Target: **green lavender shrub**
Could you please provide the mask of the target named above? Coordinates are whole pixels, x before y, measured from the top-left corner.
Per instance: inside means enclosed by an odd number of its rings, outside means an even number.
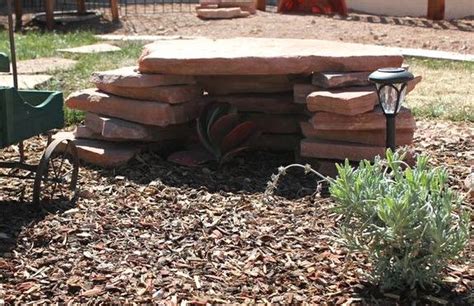
[[[444,169],[430,167],[426,156],[417,157],[416,166],[412,168],[403,163],[403,156],[388,150],[385,159],[378,158],[372,163],[363,160],[357,169],[352,168],[347,161],[344,165],[338,165],[338,178],[330,183],[329,191],[336,202],[336,211],[345,217],[338,233],[348,249],[366,254],[373,267],[372,276],[374,281],[386,289],[428,288],[434,285],[449,261],[459,257],[469,238],[469,217],[467,213],[463,213],[461,205],[462,200],[458,194],[447,186],[448,174]]]

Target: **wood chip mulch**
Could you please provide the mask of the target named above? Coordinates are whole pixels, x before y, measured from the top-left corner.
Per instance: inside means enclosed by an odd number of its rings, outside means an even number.
[[[73,207],[49,207],[45,212],[33,213],[18,199],[22,185],[17,180],[0,179],[0,304],[35,302],[154,302],[203,304],[208,303],[291,303],[364,304],[385,303],[397,305],[414,298],[400,292],[381,292],[369,284],[363,274],[371,268],[360,254],[350,254],[335,241],[333,233],[341,217],[331,212],[332,200],[314,194],[316,178],[294,171],[283,179],[276,195],[266,199],[263,194],[268,180],[277,167],[291,162],[290,154],[248,153],[219,170],[204,168],[188,169],[170,164],[154,153],[143,153],[127,166],[111,171],[84,166],[81,170],[81,200]],[[419,121],[415,150],[431,154],[433,164],[448,167],[452,186],[464,192],[463,181],[474,168],[473,124],[430,121]],[[455,263],[448,267],[444,284],[438,291],[418,292],[418,299],[425,304],[447,303],[468,304],[474,283],[474,268],[465,263]],[[44,138],[35,138],[27,142],[27,151],[37,159],[44,144]],[[13,147],[0,151],[0,160],[15,155]],[[469,256],[474,246],[473,238],[465,255]],[[466,199],[466,207],[472,211],[474,203]]]

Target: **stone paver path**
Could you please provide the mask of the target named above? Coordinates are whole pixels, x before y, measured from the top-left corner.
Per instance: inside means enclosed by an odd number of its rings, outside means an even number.
[[[52,76],[48,75],[37,74],[35,75],[19,75],[18,78],[18,87],[21,89],[34,89],[52,79]],[[0,74],[0,86],[13,86],[13,78],[11,74]]]
[[[58,51],[62,52],[78,54],[90,54],[97,53],[114,52],[119,51],[122,49],[118,47],[110,44],[102,43],[98,43],[100,44],[96,44],[78,47],[72,48],[62,49],[58,49]]]
[[[19,61],[17,64],[18,74],[34,74],[45,73],[49,71],[58,70],[65,70],[72,69],[76,65],[77,61],[69,59],[52,57],[53,58],[41,58]]]

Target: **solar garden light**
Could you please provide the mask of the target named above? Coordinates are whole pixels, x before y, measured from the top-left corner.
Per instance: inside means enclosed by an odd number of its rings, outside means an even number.
[[[369,80],[376,85],[379,102],[386,118],[386,148],[390,148],[394,153],[396,145],[396,116],[400,110],[406,94],[408,81],[414,79],[414,75],[406,70],[407,69],[396,67],[398,68],[381,68],[369,75]]]

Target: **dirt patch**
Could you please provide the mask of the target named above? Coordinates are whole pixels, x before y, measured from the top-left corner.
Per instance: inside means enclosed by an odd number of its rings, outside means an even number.
[[[110,171],[87,167],[81,170],[82,198],[75,207],[49,207],[49,213],[32,214],[16,199],[21,185],[16,185],[13,180],[0,180],[1,195],[10,195],[11,200],[0,200],[0,295],[6,303],[33,301],[51,302],[124,301],[171,302],[191,301],[197,303],[250,302],[299,303],[304,301],[317,303],[328,302],[339,304],[347,302],[403,304],[408,301],[397,301],[397,291],[385,296],[369,285],[359,272],[371,269],[361,256],[348,253],[334,241],[332,231],[337,228],[339,217],[331,212],[332,200],[313,194],[315,178],[292,172],[282,181],[277,195],[267,200],[263,195],[267,181],[276,168],[291,161],[290,154],[251,153],[239,158],[219,171],[205,168],[189,169],[170,164],[154,153],[140,154],[129,166]],[[434,165],[446,167],[450,173],[451,186],[462,190],[462,181],[471,171],[474,145],[472,139],[474,124],[455,124],[447,122],[420,121],[415,144],[416,151],[430,154]],[[467,298],[474,280],[467,265],[451,265],[447,270],[449,277],[441,291],[430,294],[458,305],[468,304]],[[36,138],[27,142],[27,152],[34,158],[39,156],[45,138]],[[15,155],[13,147],[1,151],[0,159]]]

